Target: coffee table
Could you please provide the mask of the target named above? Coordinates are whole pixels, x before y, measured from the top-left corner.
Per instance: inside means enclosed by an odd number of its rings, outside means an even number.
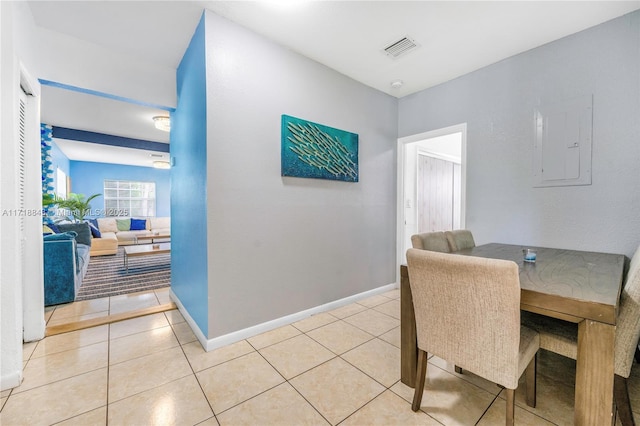
[[[126,273],[128,273],[128,269],[129,257],[133,257],[146,256],[167,253],[171,253],[171,243],[159,243],[155,244],[134,245],[124,246],[124,265]]]
[[[141,240],[142,241],[149,241],[152,243],[156,240],[166,239],[170,239],[170,234],[158,234],[154,235],[148,235],[136,236],[135,239],[135,244],[139,244]]]

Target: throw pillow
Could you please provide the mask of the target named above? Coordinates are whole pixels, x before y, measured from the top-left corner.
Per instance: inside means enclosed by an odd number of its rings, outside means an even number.
[[[43,235],[48,235],[56,233],[49,227],[50,226],[45,225],[43,225]]]
[[[73,231],[77,233],[76,239],[77,243],[86,245],[91,246],[91,233],[88,222],[83,222],[81,223],[63,224],[59,224],[58,227],[62,232]]]
[[[98,227],[101,233],[106,232],[118,232],[118,230],[115,218],[108,217],[110,218],[99,218],[97,219],[98,225]]]
[[[145,230],[146,228],[146,219],[137,219],[131,218],[130,230]]]
[[[92,237],[97,238],[101,238],[101,233],[97,226],[92,223],[93,222],[87,221],[88,224],[91,232]]]
[[[131,219],[116,219],[116,222],[118,231],[129,231],[130,229],[131,223]]]

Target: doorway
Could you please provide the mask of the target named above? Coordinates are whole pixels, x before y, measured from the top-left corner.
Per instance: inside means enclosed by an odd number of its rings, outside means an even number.
[[[417,233],[448,229],[460,229],[465,227],[466,123],[397,139],[398,140],[398,178],[397,243],[397,272],[400,264],[406,263],[406,250],[411,247],[411,236]]]

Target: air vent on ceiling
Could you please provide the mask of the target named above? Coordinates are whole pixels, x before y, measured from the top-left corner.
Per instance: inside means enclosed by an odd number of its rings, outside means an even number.
[[[383,49],[386,54],[391,57],[396,58],[413,50],[419,46],[412,40],[408,37],[404,37]]]

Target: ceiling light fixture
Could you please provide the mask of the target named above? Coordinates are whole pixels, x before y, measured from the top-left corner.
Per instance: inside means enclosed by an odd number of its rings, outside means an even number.
[[[170,131],[170,117],[168,116],[154,116],[153,119],[155,127],[160,130],[168,132]]]
[[[153,166],[154,168],[163,169],[169,169],[170,167],[170,163],[167,161],[155,161],[153,162]]]
[[[395,80],[391,82],[391,87],[395,89],[399,89],[403,84],[403,81],[401,80]]]

